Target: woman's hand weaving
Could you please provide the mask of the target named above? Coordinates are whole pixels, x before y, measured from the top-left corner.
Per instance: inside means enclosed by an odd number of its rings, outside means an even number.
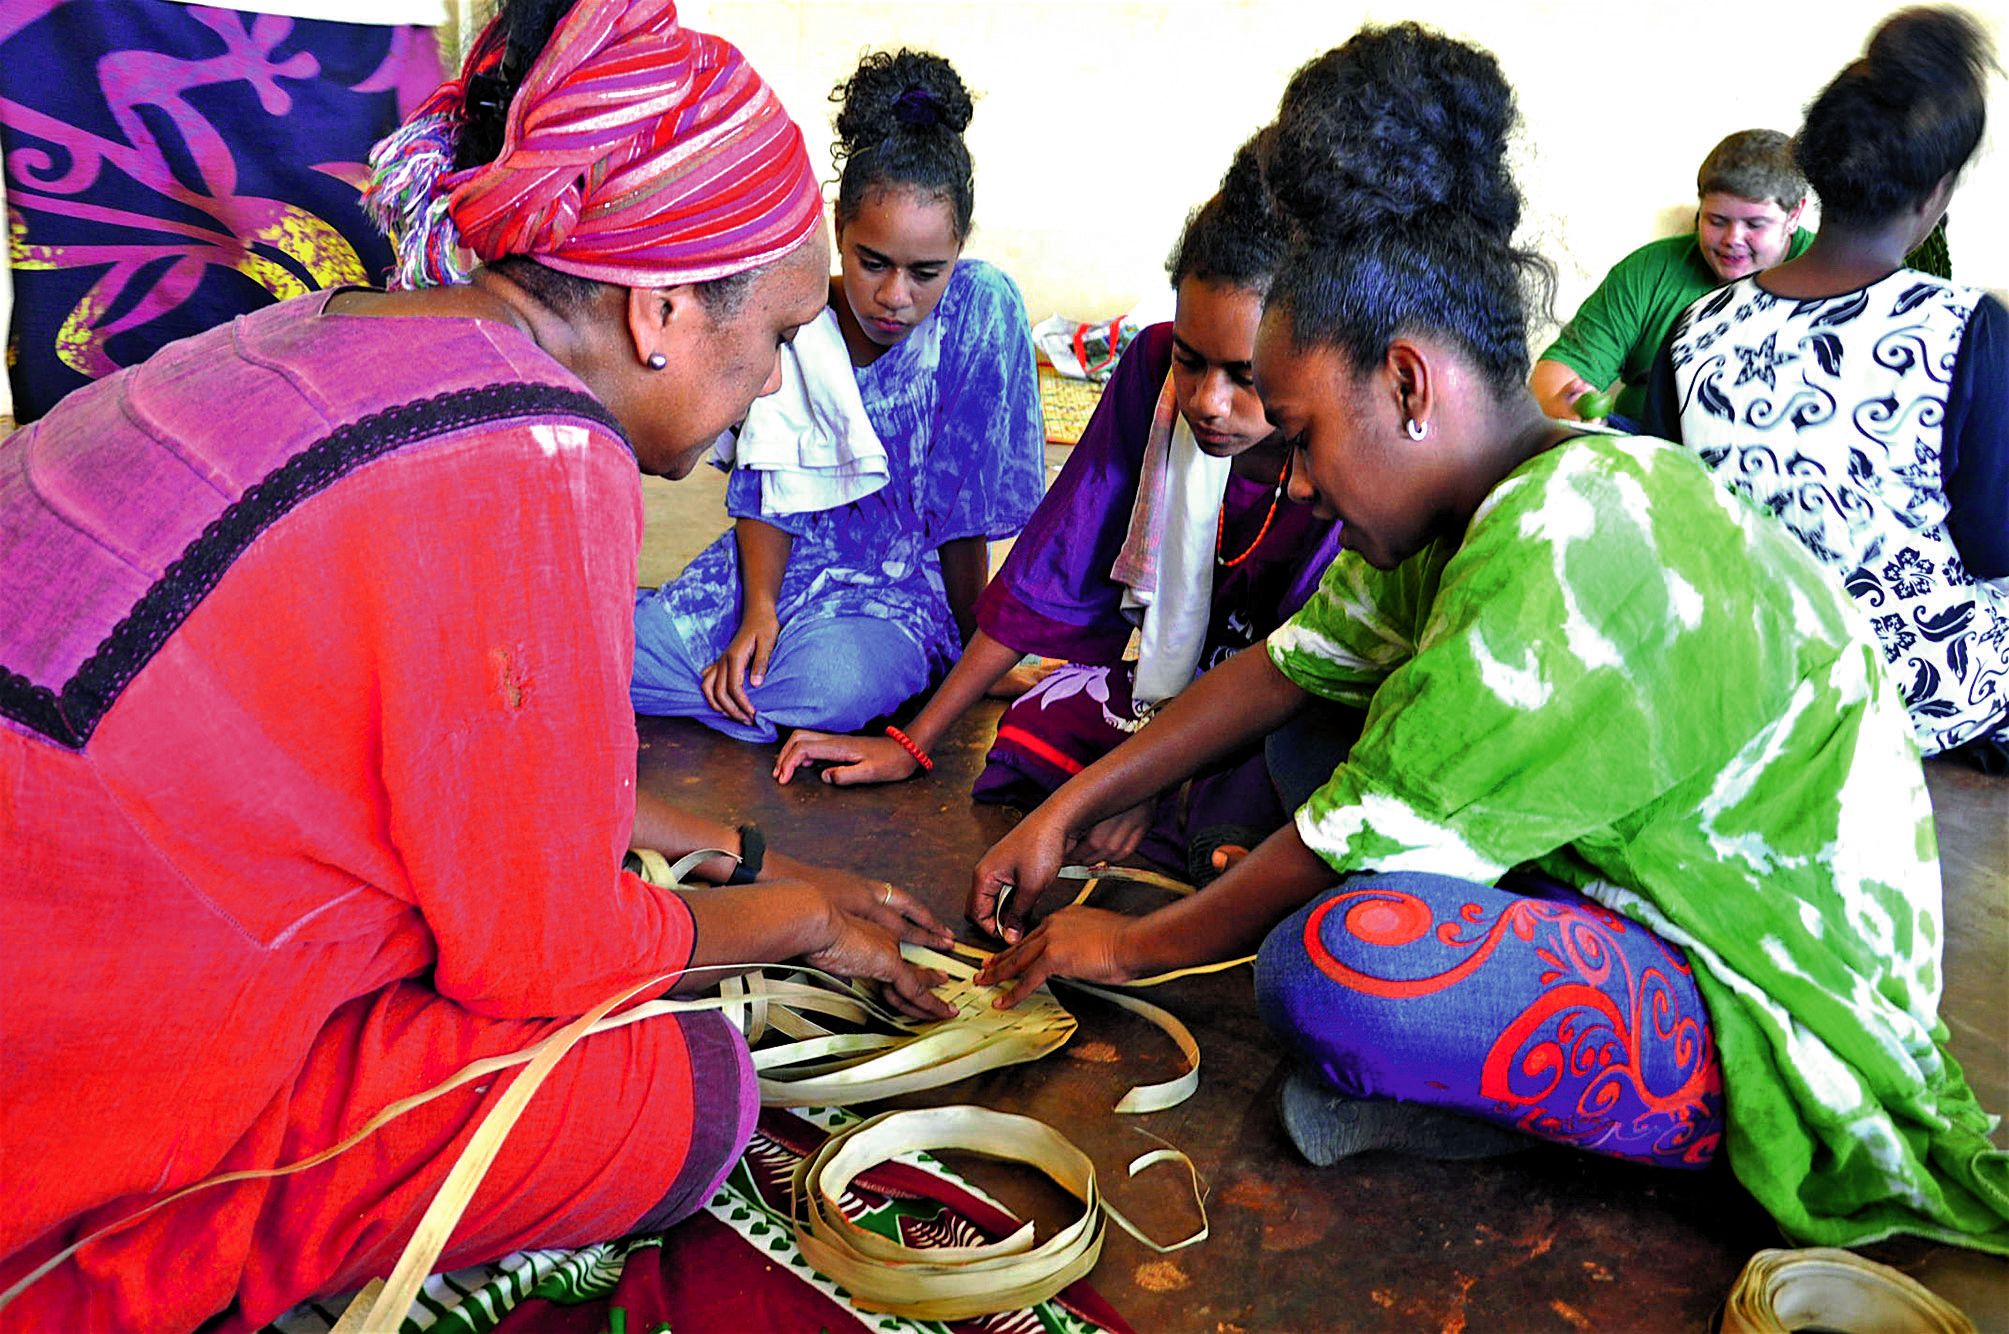
[[[1150,830],[1156,809],[1155,801],[1148,800],[1095,823],[1074,840],[1067,852],[1074,862],[1091,865],[1121,860],[1135,853]]]
[[[831,905],[828,943],[803,955],[805,963],[839,976],[880,980],[885,1000],[895,1009],[919,1019],[947,1019],[955,1017],[955,1009],[931,991],[947,979],[940,972],[915,966],[901,956],[899,946],[904,924],[900,910],[889,906],[860,915]],[[925,915],[927,910],[909,902],[908,908]]]
[[[813,879],[788,875],[752,885],[679,892],[694,921],[697,944],[686,979],[675,989],[688,992],[715,984],[722,972],[743,971],[748,967],[798,958],[831,974],[886,982],[887,1001],[903,1012],[922,1018],[949,1018],[953,1010],[929,992],[942,979],[907,962],[899,950],[903,940],[946,947],[951,935],[922,903],[888,882],[818,869]]]
[[[1013,1008],[1052,976],[1091,982],[1116,983],[1131,981],[1139,974],[1130,961],[1129,938],[1136,919],[1108,910],[1069,906],[1046,919],[1019,943],[989,959],[975,979],[983,985],[1011,985],[997,1003],[1000,1008]]]
[[[1019,941],[1032,908],[1055,880],[1075,836],[1051,799],[1026,817],[986,853],[975,869],[966,915],[981,928],[1010,943]]]
[[[811,879],[837,909],[849,915],[873,921],[900,939],[941,949],[950,947],[954,940],[953,934],[921,901],[890,883],[826,868],[815,868]]]

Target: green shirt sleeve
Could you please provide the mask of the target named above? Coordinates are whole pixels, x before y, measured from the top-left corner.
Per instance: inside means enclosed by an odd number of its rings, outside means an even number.
[[[1442,572],[1441,552],[1435,544],[1393,571],[1378,571],[1353,551],[1340,552],[1303,608],[1270,635],[1266,644],[1272,663],[1291,682],[1307,692],[1364,710],[1384,680],[1414,653],[1416,639]]]
[[[1647,243],[1616,264],[1541,358],[1567,366],[1599,389],[1623,380],[1615,408],[1617,414],[1637,420],[1646,407],[1648,375],[1675,322],[1690,305],[1721,285],[1699,250],[1697,237],[1691,233]],[[1804,229],[1797,229],[1786,257],[1800,256],[1814,237]]]
[[[1622,377],[1630,355],[1653,319],[1651,270],[1657,268],[1655,247],[1638,249],[1612,268],[1540,358],[1567,366],[1600,391]]]

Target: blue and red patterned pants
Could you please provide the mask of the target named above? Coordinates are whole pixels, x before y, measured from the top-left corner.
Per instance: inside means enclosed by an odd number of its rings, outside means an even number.
[[[1707,1015],[1684,954],[1643,927],[1550,880],[1516,876],[1514,891],[1423,872],[1353,876],[1278,926],[1263,945],[1257,967],[1258,1000],[1266,1021],[1297,1048],[1304,1063],[1346,1095],[1429,1104],[1602,1154],[1667,1167],[1702,1168],[1714,1159],[1722,1132],[1722,1081]]]

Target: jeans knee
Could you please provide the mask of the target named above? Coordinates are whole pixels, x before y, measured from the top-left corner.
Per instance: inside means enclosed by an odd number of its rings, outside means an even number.
[[[646,597],[638,597],[635,613],[635,635],[630,688],[631,703],[637,713],[652,716],[688,716],[703,705],[699,682],[701,667],[695,664],[674,623],[657,603]]]

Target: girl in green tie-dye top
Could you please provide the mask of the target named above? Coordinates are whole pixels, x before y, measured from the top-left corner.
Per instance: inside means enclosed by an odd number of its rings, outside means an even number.
[[[1300,448],[1299,492],[1344,523],[1342,552],[1311,602],[1260,646],[1217,668],[1016,828],[976,868],[970,914],[1009,942],[983,980],[1013,983],[1009,1003],[1051,974],[1120,982],[1260,948],[1258,1003],[1303,1061],[1283,1093],[1286,1129],[1314,1162],[1393,1142],[1457,1155],[1496,1149],[1503,1128],[1638,1161],[1698,1167],[1724,1152],[1741,1180],[1796,1240],[1855,1245],[1900,1231],[2009,1252],[2009,1166],[1944,1043],[1939,875],[1930,809],[1903,704],[1851,602],[1786,529],[1716,485],[1692,456],[1659,440],[1583,434],[1544,418],[1528,393],[1518,193],[1502,162],[1513,99],[1490,55],[1409,24],[1366,31],[1298,73],[1284,99],[1268,181],[1305,232],[1270,294],[1255,356],[1265,410]],[[1140,918],[1070,907],[1026,926],[1077,833],[1263,733],[1279,749],[1319,699],[1365,707],[1365,730],[1282,829],[1205,891]]]

